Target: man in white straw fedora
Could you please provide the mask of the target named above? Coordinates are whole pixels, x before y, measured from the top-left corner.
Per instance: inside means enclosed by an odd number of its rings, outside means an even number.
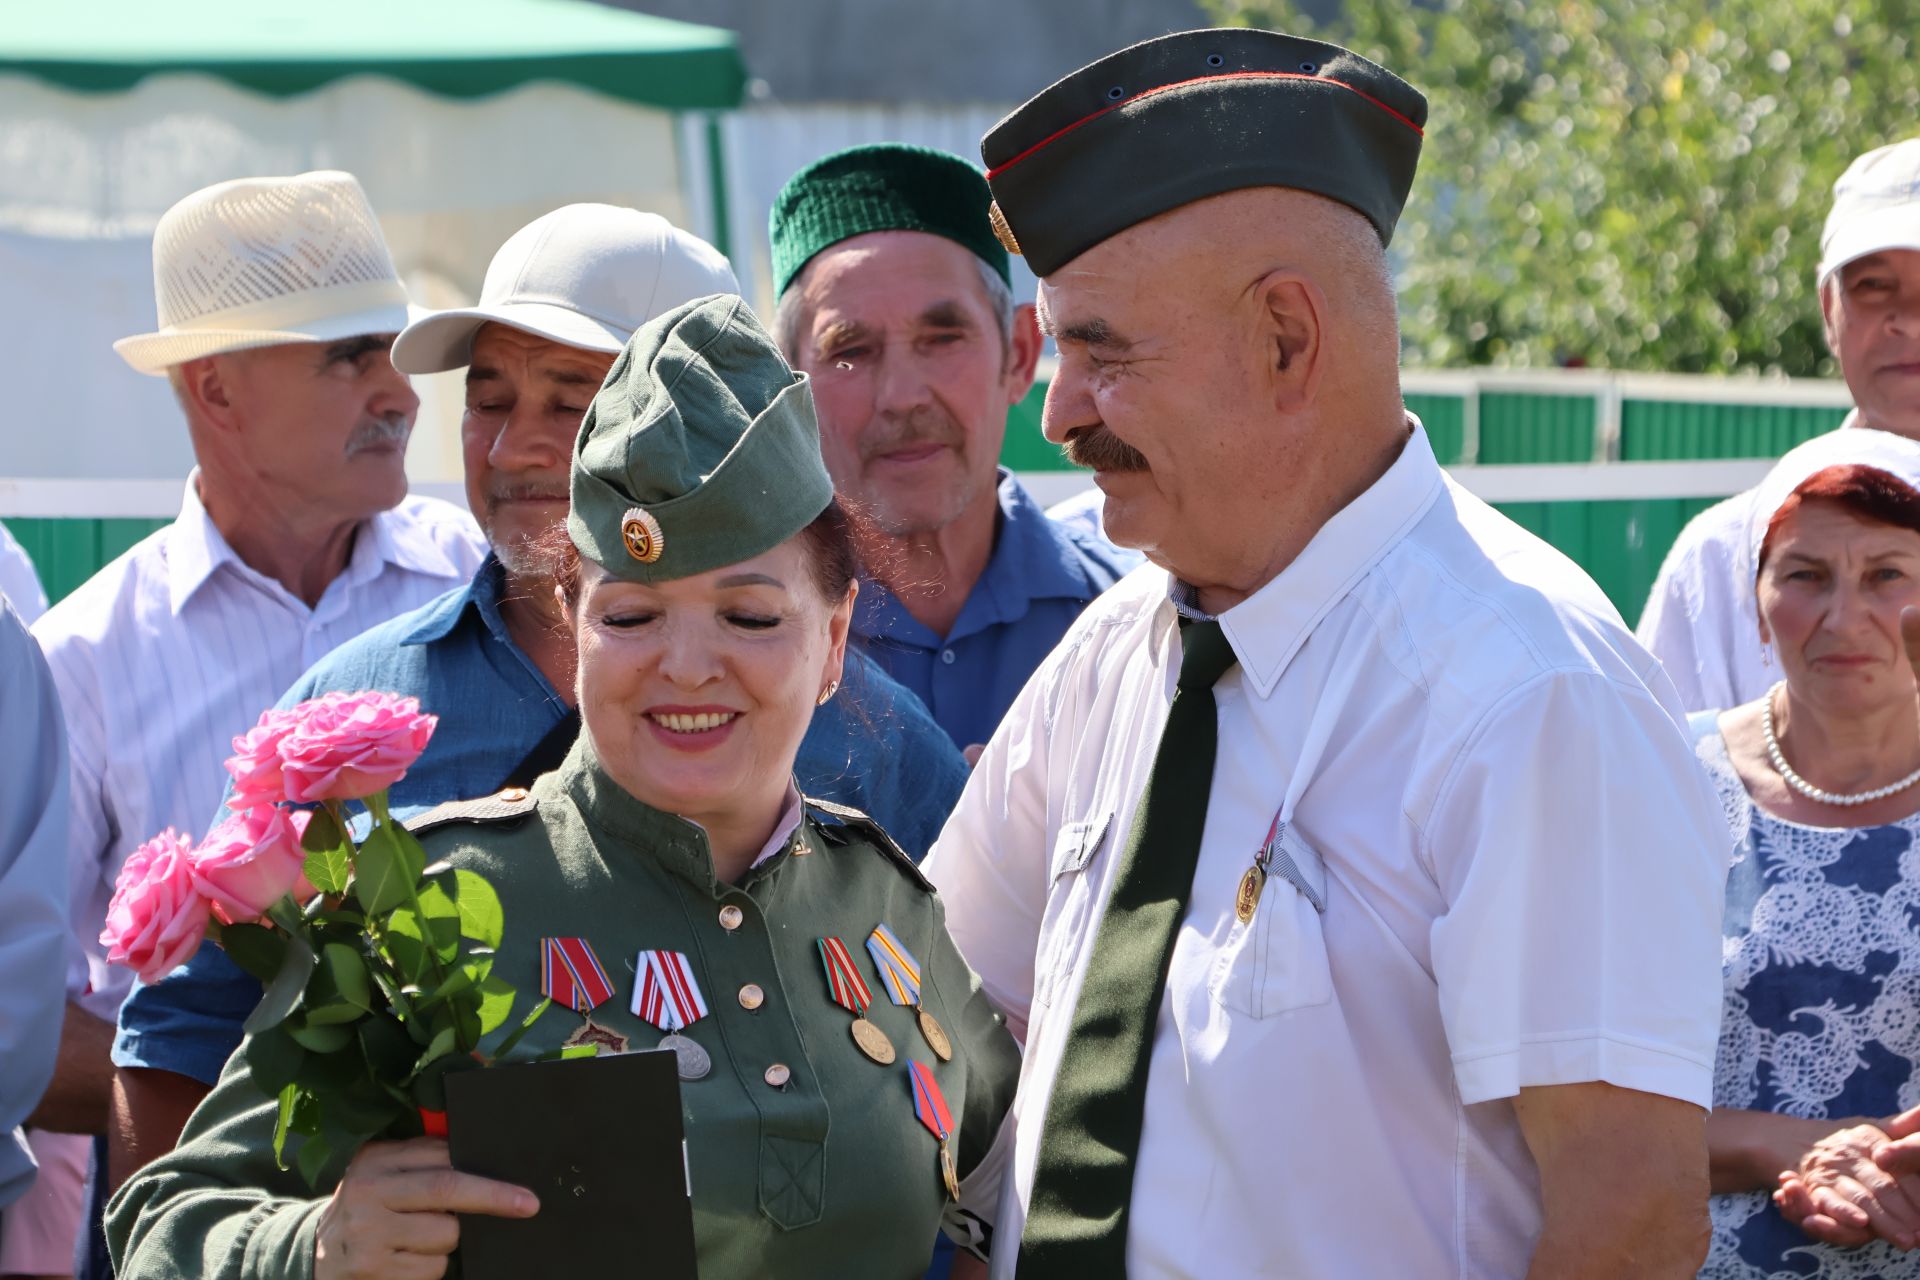
[[[467,397],[462,429],[468,498],[494,549],[471,582],[340,647],[301,678],[282,700],[287,704],[334,689],[380,688],[414,696],[440,718],[432,750],[393,788],[391,800],[400,812],[520,786],[559,764],[577,735],[572,640],[559,615],[551,559],[539,542],[565,523],[572,449],[587,405],[634,329],[685,302],[738,288],[719,251],[654,214],[599,204],[578,204],[544,215],[508,239],[490,265],[478,305],[419,319],[394,342],[393,359],[403,371],[421,374],[467,367]],[[167,1150],[241,1038],[241,1022],[260,994],[260,984],[208,944],[186,965],[153,986],[137,986],[121,1009],[109,1174],[114,1183]],[[860,709],[836,697],[816,712],[794,768],[804,793],[870,811],[915,856],[925,852],[966,782],[959,752],[915,697],[851,650],[845,680]]]
[[[1848,442],[1862,429],[1920,440],[1920,136],[1867,152],[1856,159],[1835,183],[1833,201],[1822,235],[1816,285],[1828,342],[1856,405],[1838,430],[1816,439],[1834,464],[1847,461]],[[1638,639],[1664,662],[1688,712],[1744,705],[1761,697],[1780,677],[1780,669],[1761,640],[1754,593],[1756,567],[1748,537],[1755,491],[1750,490],[1715,505],[1689,521],[1662,566],[1637,629]]]
[[[465,581],[486,552],[474,521],[452,504],[408,496],[404,452],[420,401],[388,356],[393,337],[410,320],[407,299],[370,205],[357,180],[343,172],[228,181],[189,195],[162,215],[153,235],[158,330],[114,344],[134,370],[170,378],[197,461],[176,520],[113,561],[34,624],[67,714],[71,768],[69,1005],[55,1077],[35,1122],[60,1132],[103,1134],[107,1120],[112,1028],[131,976],[107,965],[98,939],[120,865],[135,847],[169,825],[198,838],[216,812],[232,742],[308,667],[338,644]]]

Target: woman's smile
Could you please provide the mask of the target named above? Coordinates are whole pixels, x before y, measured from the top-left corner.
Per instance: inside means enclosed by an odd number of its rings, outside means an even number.
[[[647,708],[642,716],[653,736],[671,750],[700,752],[716,749],[728,740],[744,712],[721,706],[689,706],[664,705]]]

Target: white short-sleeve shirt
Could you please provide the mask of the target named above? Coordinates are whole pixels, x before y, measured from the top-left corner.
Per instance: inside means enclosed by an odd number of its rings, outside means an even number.
[[[32,628],[54,675],[67,720],[71,765],[69,995],[95,1016],[113,1022],[133,979],[129,971],[107,965],[98,938],[121,864],[135,847],[170,825],[195,839],[204,836],[229,779],[222,764],[236,735],[246,732],[318,658],[372,626],[413,609],[468,581],[487,552],[484,540],[469,514],[440,500],[412,497],[361,525],[347,564],[311,609],[282,585],[250,568],[228,545],[199,502],[194,473],[176,521],[144,539],[48,611]]]
[[[1670,683],[1575,565],[1447,480],[1418,429],[1386,475],[1333,519],[1278,578],[1220,618],[1240,664],[1218,683],[1219,745],[1201,851],[1155,1032],[1127,1248],[1131,1276],[1501,1277],[1523,1275],[1541,1222],[1536,1173],[1511,1107],[1520,1088],[1597,1081],[1709,1104],[1720,1006],[1719,914],[1730,839],[1712,788],[1693,758]],[[1011,1277],[1049,1097],[1113,876],[1155,755],[1179,667],[1180,637],[1167,573],[1145,567],[1093,604],[1013,705],[926,865],[959,946],[1026,1044],[1011,1171],[998,1220],[993,1275]],[[1296,877],[1269,879],[1250,925],[1236,919],[1235,891],[1280,809]]]

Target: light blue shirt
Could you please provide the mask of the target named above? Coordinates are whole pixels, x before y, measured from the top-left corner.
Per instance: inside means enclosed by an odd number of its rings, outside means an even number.
[[[423,709],[440,717],[428,751],[389,794],[396,813],[416,812],[445,801],[491,794],[569,713],[567,705],[527,655],[512,642],[498,608],[505,574],[490,555],[470,584],[350,640],[314,666],[281,700],[284,707],[331,690],[377,689],[417,697]],[[928,850],[967,781],[966,764],[921,704],[868,660],[849,650],[841,694],[816,712],[795,763],[796,781],[805,795],[855,807],[872,815],[916,860]],[[240,1025],[260,996],[259,984],[208,943],[188,964],[157,984],[137,986],[122,1007],[114,1054],[116,1065],[159,1067],[212,1082],[240,1038]]]
[[[877,582],[863,581],[853,626],[873,659],[921,700],[958,747],[986,743],[1028,678],[1090,601],[1143,561],[1137,553],[1116,548],[1093,529],[1052,520],[1015,476],[1002,468],[998,492],[999,519],[992,556],[944,638],[913,618],[898,598]]]
[[[0,742],[5,742],[9,763],[0,773],[0,1209],[13,1202],[32,1184],[36,1170],[18,1127],[37,1105],[53,1071],[64,1014],[68,875],[69,762],[61,708],[47,664],[16,610],[0,596]]]

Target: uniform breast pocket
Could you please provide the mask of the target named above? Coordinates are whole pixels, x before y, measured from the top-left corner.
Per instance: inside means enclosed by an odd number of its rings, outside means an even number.
[[[1259,902],[1250,922],[1236,919],[1215,965],[1209,986],[1210,995],[1223,1009],[1257,1019],[1328,1003],[1333,992],[1322,924],[1329,886],[1322,858],[1289,828],[1280,835]]]
[[[1065,823],[1057,835],[1050,859],[1048,896],[1040,931],[1034,983],[1034,1004],[1051,1005],[1060,983],[1064,981],[1077,953],[1076,943],[1092,943],[1087,935],[1093,911],[1092,890],[1086,869],[1107,838],[1113,815],[1109,812],[1090,819]]]

